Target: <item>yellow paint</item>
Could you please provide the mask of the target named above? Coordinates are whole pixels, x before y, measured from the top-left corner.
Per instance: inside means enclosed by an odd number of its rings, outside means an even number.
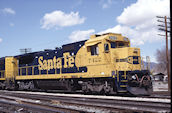
[[[121,80],[121,82],[128,82],[128,80]]]
[[[17,59],[13,57],[6,57],[5,60],[5,77],[8,83],[9,80],[14,81],[16,76],[17,76],[18,72],[18,68]]]
[[[41,56],[37,59],[39,64],[35,66],[20,67],[20,70],[23,68],[26,68],[26,70],[30,67],[32,67],[32,74],[34,71],[34,67],[38,67],[39,71],[39,75],[28,75],[28,71],[27,71],[26,71],[26,75],[20,76],[16,76],[17,74],[17,65],[13,65],[17,64],[17,60],[15,58],[11,57],[6,57],[6,68],[5,72],[6,74],[6,78],[12,78],[16,77],[17,80],[32,79],[50,79],[71,78],[84,78],[105,77],[112,77],[112,71],[118,72],[117,73],[117,79],[119,82],[119,75],[118,71],[126,71],[137,70],[141,70],[141,65],[139,64],[141,63],[132,65],[133,61],[133,58],[128,56],[140,56],[140,49],[136,48],[130,47],[130,41],[125,37],[120,34],[111,33],[107,33],[99,36],[95,35],[91,36],[91,38],[87,41],[85,43],[79,50],[75,56],[71,56],[69,52],[63,53],[63,57],[57,59],[55,55],[52,59],[46,59],[42,56]],[[78,68],[83,66],[87,67],[87,72],[75,73],[64,73],[66,74],[61,73],[61,69],[64,68],[70,68],[75,66]],[[111,43],[114,42],[118,43],[123,42],[125,45],[125,47],[121,47],[117,45],[117,48],[111,48]],[[95,46],[95,44],[98,48],[98,55],[91,55],[91,46]],[[41,70],[46,70],[47,72],[52,69],[55,69],[55,74],[48,74],[41,75]],[[109,46],[109,50],[105,52],[104,46],[105,44]],[[60,74],[56,74],[57,73],[56,69],[60,69]],[[62,65],[62,60],[64,60],[64,65]],[[126,78],[126,74],[125,72],[124,78]],[[109,38],[111,37],[116,37],[114,38]],[[139,62],[140,62],[140,57],[139,58]],[[15,64],[11,63],[11,62],[15,62],[13,63]],[[20,71],[20,75],[22,72]]]
[[[57,58],[57,60],[55,55],[53,59],[44,60],[43,57],[44,56],[40,56],[38,59],[39,66],[38,69],[41,70],[45,70],[49,69],[47,70],[51,69],[55,69],[63,67],[62,66],[61,62],[61,58]]]
[[[74,78],[72,77],[79,78],[91,78],[104,77],[108,77],[111,75],[99,75],[101,74],[97,75],[89,75],[78,73],[77,73],[73,75],[70,73],[68,74],[51,74],[37,75],[28,75],[20,76],[16,76],[16,80],[20,80],[31,79],[54,79],[69,78]]]
[[[0,78],[0,81],[4,81],[6,79],[4,78]]]
[[[127,87],[127,85],[120,85],[120,87]]]
[[[0,74],[0,80],[4,80],[5,78],[5,70],[1,70],[0,72],[1,76]]]
[[[62,68],[62,58],[56,58],[56,56],[53,57],[53,59],[50,59],[46,60],[42,57],[44,56],[40,56],[38,59],[39,66],[38,69],[41,70],[47,70],[54,69],[58,69]],[[74,56],[70,56],[70,54],[68,53],[63,53],[64,59],[64,63],[63,67],[66,68],[73,67],[74,65],[75,59],[74,61]]]
[[[66,53],[63,53],[64,60],[64,64],[63,67],[66,68],[73,67],[74,65],[74,59],[72,55],[71,57],[69,52]]]

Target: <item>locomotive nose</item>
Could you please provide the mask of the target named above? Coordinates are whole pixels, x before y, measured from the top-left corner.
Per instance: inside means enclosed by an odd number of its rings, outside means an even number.
[[[115,50],[114,50],[113,54],[114,52],[113,56],[112,56],[115,62],[115,65],[117,66],[115,66],[117,70],[141,70],[141,64],[140,66],[141,61],[140,56],[140,49],[138,48],[127,47],[123,48],[119,48]]]
[[[151,94],[153,90],[152,83],[150,75],[150,72],[147,70],[139,70],[135,71],[131,71],[128,75],[128,86],[127,88],[130,93],[136,95],[149,95]]]

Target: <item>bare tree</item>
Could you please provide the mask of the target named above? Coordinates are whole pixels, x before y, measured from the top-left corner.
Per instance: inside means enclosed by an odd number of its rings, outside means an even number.
[[[167,66],[166,62],[167,64],[166,55],[166,48],[164,47],[161,49],[157,49],[156,54],[156,58],[158,63],[157,64],[155,67],[155,72],[160,73],[160,72],[166,74],[167,74]],[[169,59],[169,66],[170,64],[170,59],[171,61],[170,56],[170,50],[168,50],[169,52],[168,51],[169,55],[168,53],[169,57],[168,56]]]

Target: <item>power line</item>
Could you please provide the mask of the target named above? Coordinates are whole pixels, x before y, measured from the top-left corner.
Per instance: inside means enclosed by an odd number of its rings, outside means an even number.
[[[162,23],[161,24],[163,23],[165,25],[160,25],[158,26],[161,27],[157,30],[164,31],[165,33],[165,35],[164,35],[166,38],[166,59],[167,63],[166,64],[167,68],[168,80],[168,91],[171,92],[171,82],[170,79],[171,81],[170,77],[171,79],[169,67],[168,51],[168,32],[170,32],[168,29],[169,27],[171,31],[171,27],[167,26],[167,24],[171,23],[166,21],[168,20],[167,19],[171,20],[171,18],[164,16],[165,17],[160,16],[156,16],[158,19],[159,18],[157,21]],[[158,34],[161,36],[163,35]],[[162,20],[158,20],[160,19],[161,19]]]
[[[160,36],[165,36],[167,35],[157,34]]]
[[[164,18],[164,16],[155,16],[158,18]],[[166,19],[170,19],[170,17],[166,17]]]

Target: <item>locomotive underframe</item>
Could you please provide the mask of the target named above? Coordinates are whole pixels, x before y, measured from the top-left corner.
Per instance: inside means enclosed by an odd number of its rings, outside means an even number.
[[[7,85],[6,81],[0,82],[0,87],[1,89],[18,90],[61,90],[69,92],[75,92],[80,91],[84,93],[89,93],[112,94],[116,94],[117,90],[116,86],[115,85],[115,80],[112,78],[89,78],[85,79],[81,78],[75,78],[73,79],[62,79],[38,80],[15,80],[15,82],[10,81],[8,85]]]
[[[16,90],[27,90],[34,91],[45,90],[43,91],[52,90],[60,90],[66,92],[82,92],[86,94],[107,94],[105,95],[112,94],[116,94],[120,93],[121,95],[121,87],[119,87],[117,81],[116,83],[115,78],[110,77],[107,77],[103,78],[81,78],[63,79],[48,79],[36,80],[38,79],[32,80],[15,80],[15,82],[9,81],[8,83],[5,81],[1,81],[0,83],[0,87],[1,89]],[[149,95],[152,91],[152,85],[150,80],[145,79],[144,78],[142,82],[134,80],[131,80],[131,78],[132,74],[130,75],[128,75],[128,81],[126,85],[127,86],[122,89],[126,89],[126,92],[125,93],[137,95],[141,94],[144,95]]]

